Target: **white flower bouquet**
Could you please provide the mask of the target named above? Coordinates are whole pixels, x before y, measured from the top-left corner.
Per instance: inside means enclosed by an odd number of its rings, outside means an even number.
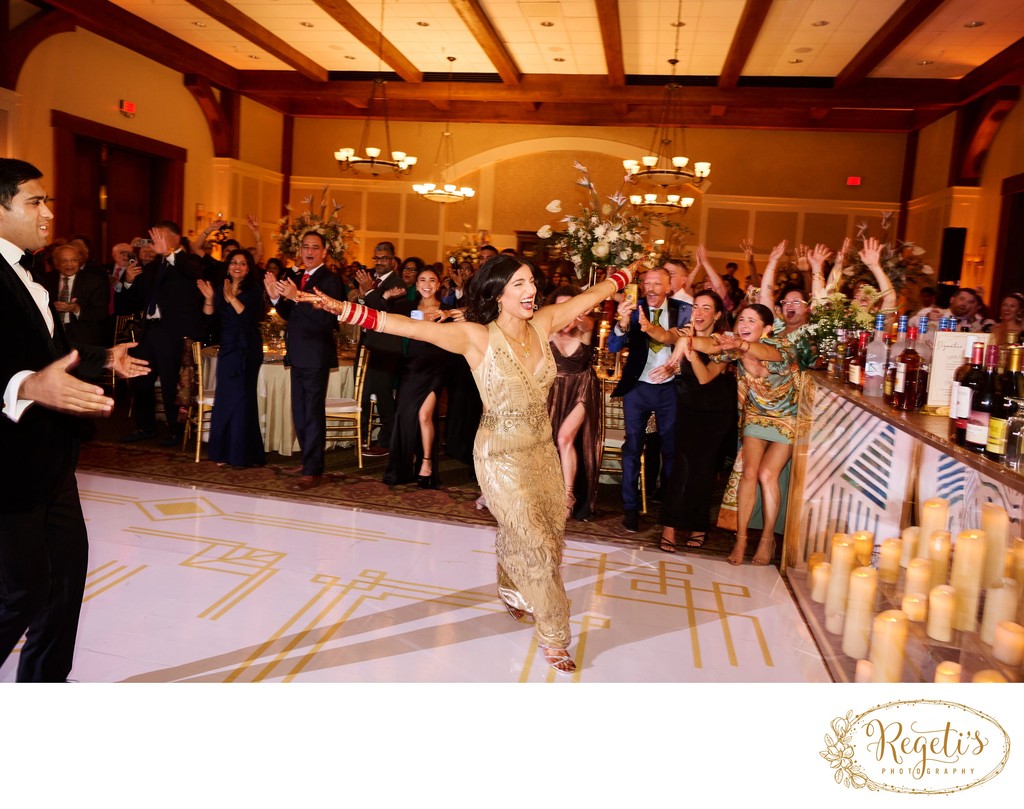
[[[280,222],[279,231],[275,238],[280,254],[293,260],[297,257],[303,234],[309,231],[315,231],[323,236],[327,254],[337,262],[342,262],[350,245],[358,243],[353,227],[340,221],[339,214],[342,206],[331,199],[331,212],[327,214],[327,201],[328,187],[323,187],[318,213],[314,212],[312,193],[303,198],[303,203],[310,207],[293,219],[286,215]]]

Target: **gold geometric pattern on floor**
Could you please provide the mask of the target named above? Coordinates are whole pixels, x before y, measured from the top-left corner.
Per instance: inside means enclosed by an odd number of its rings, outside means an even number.
[[[151,521],[155,522],[203,517],[221,516],[225,513],[206,498],[201,496],[195,496],[188,498],[180,498],[156,500],[140,501],[135,504]]]
[[[730,666],[741,667],[729,619],[749,621],[765,666],[773,666],[772,656],[758,616],[746,613],[746,609],[761,609],[762,605],[755,602],[748,587],[732,582],[720,582],[712,579],[707,587],[696,586],[692,580],[694,569],[688,562],[659,560],[655,566],[626,564],[610,561],[607,553],[585,554],[566,552],[566,560],[573,568],[596,572],[595,595],[600,598],[639,602],[684,611],[686,627],[689,631],[693,666],[698,669],[703,668],[699,628],[708,624],[720,627]]]
[[[386,532],[327,524],[318,521],[302,520],[291,518],[273,518],[262,515],[256,516],[249,514],[236,513],[225,517],[225,521],[302,531],[315,534],[332,536],[345,539],[361,540],[374,542],[382,540],[388,540],[419,545],[430,545],[429,542],[393,536]]]
[[[127,531],[143,535],[202,544],[202,548],[181,562],[181,566],[243,577],[241,582],[199,613],[197,617],[216,620],[235,607],[278,573],[277,566],[288,554],[282,552],[253,548],[241,541],[199,536],[193,534],[175,533],[140,527],[131,527]]]
[[[85,592],[83,603],[88,601],[108,591],[146,569],[150,565],[142,564],[129,569],[127,565],[112,561],[108,562],[88,572],[86,579]]]

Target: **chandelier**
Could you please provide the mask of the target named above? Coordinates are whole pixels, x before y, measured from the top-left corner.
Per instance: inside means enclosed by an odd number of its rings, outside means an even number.
[[[445,124],[439,144],[434,166],[441,167],[437,182],[428,182],[413,185],[413,190],[423,198],[435,202],[445,204],[465,201],[475,195],[475,190],[467,186],[457,186],[452,180],[452,167],[455,161],[454,156],[453,136],[450,130],[450,121]],[[452,68],[456,57],[448,56],[449,66],[448,89],[448,109],[451,110],[452,90]]]
[[[704,191],[700,188],[710,173],[710,162],[695,162],[691,168],[689,158],[683,154],[684,146],[682,121],[681,86],[676,80],[678,58],[681,5],[680,0],[677,10],[674,56],[668,61],[672,68],[671,80],[665,85],[664,104],[648,152],[638,160],[627,159],[623,161],[624,168],[635,181],[674,192],[661,200],[656,192],[630,195],[630,201],[634,208],[664,210],[685,210],[692,206],[697,195]]]
[[[379,35],[377,76],[374,80],[369,100],[358,151],[351,147],[343,147],[335,152],[334,156],[343,172],[348,172],[376,177],[386,174],[404,174],[417,162],[417,158],[403,151],[395,150],[391,148],[386,82],[381,76],[381,69],[383,48],[384,4],[382,0]],[[371,130],[375,112],[379,112],[383,122],[384,138],[384,151],[375,143],[371,146]]]

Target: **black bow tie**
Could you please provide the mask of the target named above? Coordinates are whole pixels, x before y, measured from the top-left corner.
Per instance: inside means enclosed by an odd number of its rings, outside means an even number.
[[[31,272],[34,269],[35,253],[26,250],[18,261],[21,267],[26,270]]]

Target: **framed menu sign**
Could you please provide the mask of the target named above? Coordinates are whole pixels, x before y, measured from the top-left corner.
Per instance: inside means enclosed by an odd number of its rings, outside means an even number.
[[[992,335],[985,333],[950,332],[936,332],[934,336],[932,359],[929,374],[927,398],[923,411],[936,415],[949,415],[951,389],[954,372],[964,361],[966,346],[980,341],[987,346]]]

